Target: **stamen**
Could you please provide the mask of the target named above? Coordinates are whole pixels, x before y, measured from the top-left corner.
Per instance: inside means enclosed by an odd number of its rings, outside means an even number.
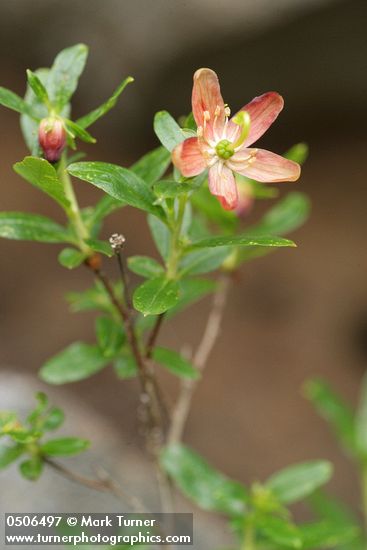
[[[217,105],[214,114],[213,131],[213,137],[215,142],[216,142],[220,139],[219,138],[217,131],[217,125],[219,114],[220,116],[221,109],[219,105]]]
[[[231,113],[230,107],[227,105],[225,105],[225,107],[224,112],[226,117],[229,118]]]
[[[203,112],[204,121],[208,122],[210,119],[210,115],[209,110],[208,112],[207,110]]]

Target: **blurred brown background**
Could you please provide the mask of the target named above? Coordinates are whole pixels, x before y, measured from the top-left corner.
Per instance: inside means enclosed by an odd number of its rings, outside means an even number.
[[[288,463],[313,458],[329,458],[337,465],[332,490],[357,506],[357,482],[347,461],[343,458],[325,424],[319,420],[301,393],[302,382],[310,376],[323,375],[352,402],[356,402],[358,386],[367,361],[367,216],[366,155],[367,40],[366,36],[367,4],[364,0],[329,1],[315,0],[137,0],[31,0],[2,0],[0,7],[0,84],[23,94],[26,69],[50,64],[59,49],[80,41],[90,45],[90,58],[74,102],[74,116],[80,116],[104,100],[123,77],[132,74],[137,80],[124,93],[116,109],[92,128],[99,143],[88,151],[90,158],[128,165],[157,143],[152,130],[152,115],[163,107],[176,116],[189,112],[192,76],[197,67],[208,66],[218,71],[225,100],[236,110],[254,96],[274,88],[285,97],[285,111],[260,144],[280,153],[299,140],[309,142],[311,154],[296,188],[310,195],[313,205],[311,220],[293,236],[298,244],[297,250],[285,250],[256,261],[243,268],[241,283],[233,287],[221,337],[211,358],[207,377],[197,393],[185,440],[208,457],[210,461],[230,475],[247,482],[263,478]],[[86,288],[90,283],[89,274],[81,269],[68,273],[55,262],[56,246],[1,241],[0,364],[33,377],[46,358],[76,339],[93,340],[93,317],[69,314],[63,295],[69,290]],[[0,112],[0,210],[25,210],[62,218],[51,202],[13,173],[11,166],[27,153],[18,128],[18,115],[2,108]],[[63,388],[110,421],[125,441],[134,446],[136,390],[134,382],[117,384],[110,369],[89,380]],[[103,236],[120,230],[127,236],[129,254],[155,253],[142,215],[125,210],[109,219]],[[163,329],[161,341],[176,348],[187,342],[197,342],[210,303],[204,302]],[[83,205],[96,200],[101,193],[80,181],[76,186]],[[284,184],[284,192],[295,188]]]

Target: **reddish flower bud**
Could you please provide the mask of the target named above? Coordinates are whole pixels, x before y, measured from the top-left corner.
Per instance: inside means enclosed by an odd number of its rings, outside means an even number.
[[[238,182],[238,202],[236,207],[234,211],[239,218],[244,218],[249,215],[253,207],[255,201],[252,190],[250,185],[244,182]]]
[[[63,122],[61,119],[50,117],[41,120],[39,127],[38,138],[39,136],[39,143],[43,151],[45,159],[52,163],[57,162],[60,158],[63,150],[66,144],[66,133]]]

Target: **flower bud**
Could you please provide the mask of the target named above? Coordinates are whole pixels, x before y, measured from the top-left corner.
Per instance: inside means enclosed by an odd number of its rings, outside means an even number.
[[[240,218],[245,218],[251,211],[255,201],[250,185],[244,182],[238,182],[238,202],[235,211],[236,215]]]
[[[43,151],[45,159],[52,163],[57,162],[60,158],[63,150],[66,144],[66,133],[63,122],[60,118],[49,117],[41,120],[39,127],[38,138],[39,136],[39,143]]]

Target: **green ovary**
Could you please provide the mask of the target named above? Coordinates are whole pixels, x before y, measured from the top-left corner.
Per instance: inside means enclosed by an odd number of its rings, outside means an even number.
[[[234,148],[232,143],[228,140],[221,140],[216,146],[216,152],[219,157],[225,160],[226,160],[233,156],[234,152]]]

